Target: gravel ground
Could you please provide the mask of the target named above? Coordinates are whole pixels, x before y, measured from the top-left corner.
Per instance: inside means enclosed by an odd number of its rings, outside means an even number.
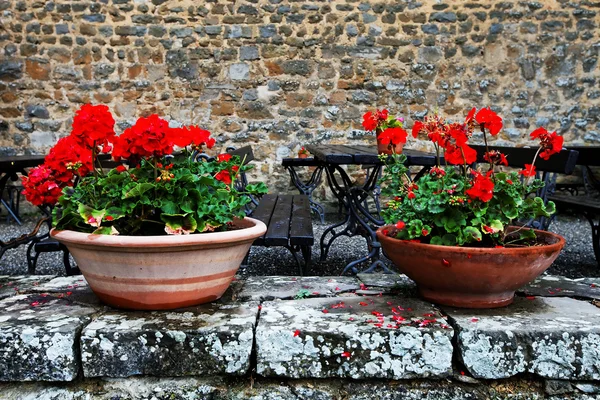
[[[568,242],[561,254],[547,273],[575,278],[584,277],[600,277],[600,270],[593,254],[590,225],[584,217],[560,214],[552,223],[550,230],[564,236]],[[351,238],[341,237],[336,240],[326,261],[319,262],[319,240],[324,230],[336,220],[336,215],[328,216],[325,225],[314,219],[315,243],[312,253],[313,262],[308,274],[313,275],[339,275],[347,263],[366,255],[366,241],[360,237]],[[252,276],[269,275],[297,275],[299,271],[292,256],[287,249],[279,247],[253,247],[249,259],[249,265],[239,272],[243,275]],[[8,250],[0,261],[0,275],[15,275],[27,273],[26,250],[28,246],[20,246],[19,248]],[[53,274],[64,275],[64,268],[62,262],[62,253],[46,253],[39,256],[37,274]],[[0,222],[0,240],[4,241],[30,231],[35,224],[35,219],[27,219],[21,227],[13,222],[7,223],[4,217]],[[390,262],[386,260],[391,269],[395,269]]]

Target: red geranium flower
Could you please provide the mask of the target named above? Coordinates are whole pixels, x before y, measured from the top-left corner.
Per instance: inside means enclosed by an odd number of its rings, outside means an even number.
[[[406,143],[408,133],[404,129],[400,128],[388,128],[378,135],[378,138],[381,143],[387,145],[391,143],[395,145],[402,143]]]
[[[475,118],[478,123],[483,126],[489,130],[491,135],[495,135],[499,133],[503,125],[501,116],[499,116],[488,107],[482,109],[476,114]]]
[[[110,151],[110,143],[115,136],[114,127],[115,121],[107,106],[103,105],[94,106],[90,104],[85,104],[77,111],[73,121],[71,134],[78,145],[91,149],[95,146],[106,152]]]
[[[477,159],[477,154],[476,150],[468,146],[466,143],[461,146],[456,145],[448,143],[446,147],[444,158],[450,164],[458,165],[465,164],[469,164],[474,163]]]
[[[69,183],[55,181],[53,177],[53,170],[45,164],[42,164],[30,170],[28,176],[23,176],[22,179],[24,189],[22,193],[29,202],[36,206],[53,205],[57,203],[58,199],[62,194],[62,188],[71,184]]]
[[[484,202],[487,202],[491,200],[493,196],[494,183],[489,177],[493,171],[489,171],[485,176],[480,173],[476,171],[473,171],[474,179],[472,183],[472,187],[466,191],[466,194],[470,196],[473,199],[478,199]]]
[[[406,225],[405,222],[401,221],[398,221],[395,225],[396,228],[400,230],[404,229],[405,225]]]
[[[362,124],[364,128],[368,131],[372,131],[376,129],[378,123],[378,119],[376,115],[369,111],[363,115],[363,120]]]
[[[526,177],[532,177],[536,175],[536,169],[534,165],[529,164],[525,164],[524,167],[524,169],[519,171],[519,175],[520,174]]]
[[[551,155],[558,153],[562,150],[563,142],[564,141],[563,137],[556,134],[556,132],[549,133],[545,128],[541,127],[532,132],[529,136],[533,139],[539,138],[542,149],[540,156],[542,159],[547,160],[549,159]]]
[[[45,158],[45,163],[53,172],[53,177],[56,181],[66,183],[72,181],[75,173],[81,176],[86,176],[89,172],[93,170],[92,161],[92,154],[91,147],[87,148],[80,146],[75,136],[68,136],[60,139]]]
[[[412,132],[411,132],[413,137],[416,138],[423,128],[424,126],[423,122],[419,121],[415,121],[414,126],[413,124]]]
[[[231,155],[227,153],[222,153],[224,154],[219,154],[218,157],[217,156],[219,162],[226,162],[230,160],[232,156]]]
[[[490,163],[496,165],[503,165],[508,166],[508,162],[504,154],[496,150],[492,150],[490,151],[485,153],[483,157],[484,160],[489,162]]]
[[[230,173],[228,170],[222,170],[215,175],[215,179],[221,181],[227,185],[231,184],[232,180]]]
[[[143,157],[161,157],[172,153],[174,144],[173,137],[169,137],[170,130],[168,122],[157,115],[153,114],[147,118],[139,118],[135,125],[125,130],[120,136],[116,137],[113,153],[113,157],[118,161],[122,158],[136,160]]]

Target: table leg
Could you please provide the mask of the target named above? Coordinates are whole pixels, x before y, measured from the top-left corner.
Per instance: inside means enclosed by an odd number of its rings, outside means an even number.
[[[293,184],[298,189],[300,193],[308,196],[311,210],[319,216],[321,223],[324,223],[324,209],[322,205],[314,201],[312,197],[313,191],[320,185],[322,178],[323,166],[316,166],[308,181],[305,182],[301,179],[293,166],[286,166],[291,178]]]
[[[323,261],[327,255],[331,245],[339,236],[346,236],[350,237],[360,235],[365,238],[369,252],[366,256],[351,262],[344,269],[342,274],[348,272],[359,273],[357,266],[367,260],[372,264],[363,272],[373,272],[377,267],[381,267],[385,273],[392,273],[379,258],[380,254],[380,246],[375,231],[370,225],[379,226],[384,222],[372,215],[369,209],[369,198],[374,196],[375,201],[378,202],[377,191],[377,180],[381,170],[381,166],[376,166],[368,173],[365,183],[359,187],[353,187],[350,179],[345,170],[338,166],[328,166],[326,169],[329,186],[345,209],[346,217],[344,221],[328,228],[324,233],[321,239],[321,260]],[[342,231],[336,233],[335,229],[344,226]],[[375,204],[376,212],[379,212],[379,205]],[[332,232],[331,238],[326,237]]]

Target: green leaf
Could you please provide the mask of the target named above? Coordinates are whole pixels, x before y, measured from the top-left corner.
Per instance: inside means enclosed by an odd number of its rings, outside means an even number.
[[[463,229],[463,233],[469,242],[470,241],[481,241],[482,239],[482,232],[478,229],[472,226],[468,226]]]
[[[180,211],[180,207],[174,202],[170,200],[164,200],[162,203],[161,211],[165,214],[169,215],[169,214],[173,215],[177,215]]]
[[[433,236],[430,241],[431,244],[438,245],[443,245],[443,242],[441,237],[439,236]]]
[[[169,234],[188,234],[192,233],[196,231],[198,225],[196,221],[191,214],[161,214],[161,220],[166,223],[165,231]]]
[[[143,194],[149,190],[154,189],[155,185],[151,183],[141,183],[137,184],[123,196],[123,199],[127,199],[136,197],[140,197]]]
[[[119,233],[115,227],[111,226],[104,226],[106,227],[101,227],[92,232],[93,234],[110,235],[119,235]]]
[[[96,210],[86,205],[79,203],[78,210],[79,213],[85,223],[92,226],[99,227],[104,216],[107,210]]]
[[[456,235],[450,234],[445,234],[441,239],[443,245],[450,246],[456,245],[457,241]]]
[[[524,229],[519,232],[520,239],[523,240],[533,240],[537,238],[535,232],[532,230],[534,229]]]

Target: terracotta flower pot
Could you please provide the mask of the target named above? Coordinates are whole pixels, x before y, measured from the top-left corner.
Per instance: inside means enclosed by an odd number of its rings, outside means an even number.
[[[384,144],[380,142],[379,137],[377,137],[377,144],[378,154],[391,154],[395,153],[398,154],[402,153],[404,143],[400,143],[395,145],[390,143],[391,144]]]
[[[400,240],[386,236],[381,232],[385,229],[391,230],[391,226],[384,226],[377,230],[377,236],[385,253],[401,271],[416,282],[423,298],[438,304],[467,308],[492,308],[505,306],[513,302],[514,292],[546,270],[558,256],[565,243],[564,237],[549,232],[536,230],[539,246],[512,248],[478,248],[432,245]]]
[[[298,156],[298,158],[303,159],[304,159],[308,158],[308,154],[304,153],[299,153]]]
[[[265,233],[267,228],[263,222],[250,218],[246,218],[235,223],[239,229],[230,231],[185,235],[151,236],[125,236],[95,235],[73,231],[65,231],[51,230],[51,236],[67,246],[94,293],[104,302],[112,306],[120,308],[144,310],[164,310],[195,305],[213,301],[221,297],[228,287],[254,240]]]

